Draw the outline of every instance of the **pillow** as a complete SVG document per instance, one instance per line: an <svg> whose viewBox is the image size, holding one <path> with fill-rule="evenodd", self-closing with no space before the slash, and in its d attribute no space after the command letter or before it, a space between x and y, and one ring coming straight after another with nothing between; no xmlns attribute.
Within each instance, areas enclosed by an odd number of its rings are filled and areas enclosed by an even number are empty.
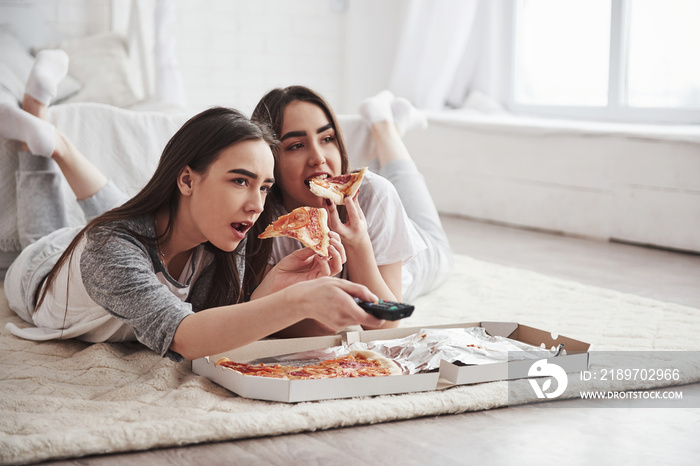
<svg viewBox="0 0 700 466"><path fill-rule="evenodd" d="M69 73L83 83L82 90L65 100L64 103L83 102L93 102L106 104L124 108L133 105L139 101L136 90L136 74L131 65L125 40L121 35L114 33L105 33L96 35L66 40L60 43L59 47L67 53L70 59L69 66Z"/></svg>
<svg viewBox="0 0 700 466"><path fill-rule="evenodd" d="M0 91L4 91L6 95L11 95L17 103L21 103L24 93L24 87L34 62L34 58L22 44L16 35L6 25L0 24ZM68 74L59 84L54 103L59 103L80 90L82 84L73 77Z"/></svg>

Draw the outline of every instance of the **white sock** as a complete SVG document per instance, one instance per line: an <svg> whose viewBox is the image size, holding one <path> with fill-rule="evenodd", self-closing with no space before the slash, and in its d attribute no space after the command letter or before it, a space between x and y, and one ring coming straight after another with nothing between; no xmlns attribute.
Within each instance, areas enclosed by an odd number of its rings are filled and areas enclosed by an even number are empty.
<svg viewBox="0 0 700 466"><path fill-rule="evenodd" d="M412 105L407 99L399 97L393 101L391 106L395 123L400 134L403 135L408 131L415 128L424 129L428 127L428 121L425 114Z"/></svg>
<svg viewBox="0 0 700 466"><path fill-rule="evenodd" d="M67 74L69 57L63 50L57 49L52 50L43 50L38 53L36 57L25 87L25 93L28 94L45 105L49 105L56 95L58 85Z"/></svg>
<svg viewBox="0 0 700 466"><path fill-rule="evenodd" d="M32 154L50 157L53 153L55 149L55 129L53 125L11 104L2 104L0 107L0 136L8 139L17 140L26 143Z"/></svg>
<svg viewBox="0 0 700 466"><path fill-rule="evenodd" d="M364 100L359 107L359 113L369 125L382 121L393 121L393 116L391 108L391 103L394 99L393 95L389 90L385 90L372 97Z"/></svg>

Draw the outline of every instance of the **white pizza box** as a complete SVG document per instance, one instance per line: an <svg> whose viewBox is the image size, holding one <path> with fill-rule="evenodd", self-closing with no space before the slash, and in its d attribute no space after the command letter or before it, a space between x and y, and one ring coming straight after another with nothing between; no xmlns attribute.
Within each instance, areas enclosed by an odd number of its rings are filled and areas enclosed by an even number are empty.
<svg viewBox="0 0 700 466"><path fill-rule="evenodd" d="M443 361L439 370L427 373L381 377L319 379L310 380L288 380L244 375L230 369L215 366L216 361L223 357L243 363L258 359L361 342L402 338L418 332L425 328L457 328L484 327L489 335L507 337L538 346L543 342L548 349L564 342L568 355L556 357L557 364L566 360L564 369L569 373L588 369L588 344L562 336L555 338L548 332L510 322L473 322L375 330L349 330L333 336L261 340L231 351L198 359L192 361L192 371L207 378L241 396L256 399L285 402L295 402L428 391L447 386L509 379L514 378L527 377L527 367L518 368L525 362L529 368L533 361L518 361L481 365L461 366ZM515 368L516 377L508 371L508 367Z"/></svg>
<svg viewBox="0 0 700 466"><path fill-rule="evenodd" d="M229 369L214 365L222 356L238 362L248 362L252 360L280 355L328 348L360 340L360 334L367 333L360 330L344 332L334 336L261 340L237 349L216 355L192 360L192 369L194 373L207 377L216 383L243 397L264 400L286 402L297 402L426 391L436 389L439 377L439 371L423 374L376 377L318 379L306 380L292 380L244 375Z"/></svg>
<svg viewBox="0 0 700 466"><path fill-rule="evenodd" d="M489 335L505 337L535 346L543 347L543 358L561 367L567 373L581 372L587 370L590 363L588 350L591 344L531 327L510 322L482 322L481 325ZM491 364L469 365L458 363L452 363L442 360L440 366L440 375L445 381L455 385L472 384L492 381L528 378L530 369L533 364L537 359L525 359ZM556 356L552 355L545 358L545 351L554 348L558 348L561 343L565 352Z"/></svg>

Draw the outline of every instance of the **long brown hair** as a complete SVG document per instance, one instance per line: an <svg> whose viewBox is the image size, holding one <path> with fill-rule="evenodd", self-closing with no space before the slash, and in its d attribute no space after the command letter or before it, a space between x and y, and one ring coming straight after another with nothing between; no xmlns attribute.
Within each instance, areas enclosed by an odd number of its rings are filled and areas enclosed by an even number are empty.
<svg viewBox="0 0 700 466"><path fill-rule="evenodd" d="M311 89L304 86L297 85L284 88L276 88L268 92L259 102L254 110L251 119L269 125L278 137L281 137L285 108L294 101L301 101L310 103L320 108L324 113L334 130L337 143L341 158L341 174L347 173L349 164L348 157L343 135L335 114L331 107L321 95ZM282 194L278 184L275 183L266 201L266 210L271 211L270 207L274 204L282 205ZM276 162L281 154L279 146L273 152L275 159L275 180L282 180L282 174L278 172L280 164ZM344 218L344 211L343 206L339 206L339 212Z"/></svg>
<svg viewBox="0 0 700 466"><path fill-rule="evenodd" d="M130 231L137 239L149 246L162 239L168 240L172 234L180 198L177 180L179 174L187 165L195 172L203 174L217 158L221 151L239 142L250 140L264 140L274 152L277 141L269 127L261 123L253 122L237 110L223 107L213 107L198 114L187 121L168 142L164 149L154 174L141 191L124 204L93 219L78 233L47 277L46 285L37 306L43 301L48 290L53 286L58 271L71 256L82 237L97 227L113 228L112 223L157 213L163 208L169 211L169 220L163 235L150 238ZM240 247L232 253L223 251L208 243L206 247L213 253L215 269L205 308L214 307L239 302L245 294L251 292L262 278L269 254L270 246L257 239L257 235L249 235L246 241L245 270L242 286L236 264L236 256Z"/></svg>

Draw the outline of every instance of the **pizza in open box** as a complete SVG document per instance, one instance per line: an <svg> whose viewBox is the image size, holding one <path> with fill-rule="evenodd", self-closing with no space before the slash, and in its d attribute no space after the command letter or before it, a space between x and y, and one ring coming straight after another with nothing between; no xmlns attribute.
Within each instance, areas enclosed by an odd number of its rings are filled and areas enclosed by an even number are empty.
<svg viewBox="0 0 700 466"><path fill-rule="evenodd" d="M217 361L216 365L228 368L245 375L249 375L274 378L282 378L294 380L303 379L319 379L339 377L370 377L396 375L402 375L402 370L395 362L375 352L367 350L353 350L345 356L323 361L317 364L302 366L266 365L262 364L254 365L235 362L223 357Z"/></svg>

